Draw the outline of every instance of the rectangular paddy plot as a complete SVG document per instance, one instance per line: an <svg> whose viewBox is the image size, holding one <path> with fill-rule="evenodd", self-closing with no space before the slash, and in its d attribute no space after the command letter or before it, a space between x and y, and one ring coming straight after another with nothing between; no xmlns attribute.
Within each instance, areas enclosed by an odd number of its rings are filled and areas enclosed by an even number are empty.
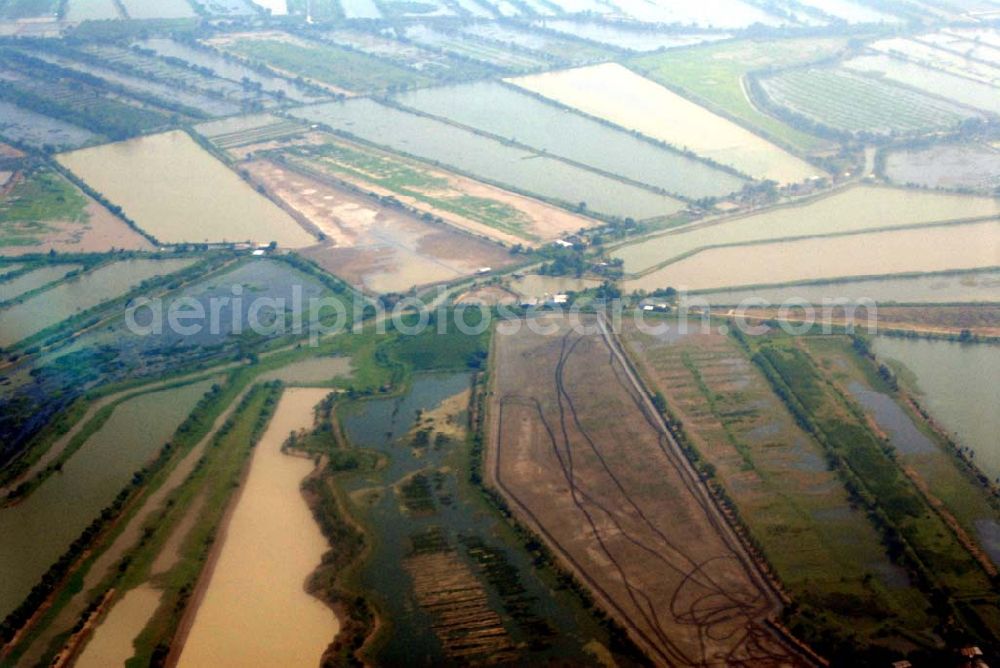
<svg viewBox="0 0 1000 668"><path fill-rule="evenodd" d="M201 135L207 138L216 146L225 151L247 145L287 139L308 131L308 127L301 121L282 118L268 114L256 114L258 115L238 116L200 124L194 128Z"/></svg>
<svg viewBox="0 0 1000 668"><path fill-rule="evenodd" d="M941 144L922 149L903 150L889 154L885 160L885 171L888 178L897 184L915 184L931 188L973 189L982 192L994 192L1000 185L1000 147L975 144Z"/></svg>
<svg viewBox="0 0 1000 668"><path fill-rule="evenodd" d="M43 115L0 99L0 136L15 142L38 148L47 145L58 148L76 148L96 139L97 135L85 129L61 120Z"/></svg>
<svg viewBox="0 0 1000 668"><path fill-rule="evenodd" d="M969 107L1000 115L1000 90L991 86L939 70L930 68L902 59L880 54L874 55L863 55L843 61L842 67L859 72L882 77L905 86L909 86Z"/></svg>
<svg viewBox="0 0 1000 668"><path fill-rule="evenodd" d="M129 250L149 250L153 247L145 238L80 190L57 172L38 168L14 173L9 183L0 190L0 255L47 252L51 250L59 252L102 252L114 249Z"/></svg>
<svg viewBox="0 0 1000 668"><path fill-rule="evenodd" d="M829 38L750 40L729 41L718 44L708 44L635 58L629 61L629 67L649 78L684 94L712 109L718 109L764 135L804 151L811 151L822 147L825 142L792 127L758 109L748 96L745 78L750 72L776 67L808 62L832 56L846 46L845 38Z"/></svg>
<svg viewBox="0 0 1000 668"><path fill-rule="evenodd" d="M871 298L879 304L887 303L904 304L948 304L964 302L1000 302L1000 270L951 273L849 280L807 284L709 292L691 295L712 305L737 305L749 298L760 298L771 304L780 304L787 300L792 300L796 303L822 304L826 300L842 298L854 303Z"/></svg>
<svg viewBox="0 0 1000 668"><path fill-rule="evenodd" d="M473 24L463 29L464 33L487 42L506 46L516 50L526 50L549 58L554 64L559 63L566 65L580 65L609 59L609 50L581 40L562 37L558 33L518 27L494 22Z"/></svg>
<svg viewBox="0 0 1000 668"><path fill-rule="evenodd" d="M895 38L875 42L869 45L870 49L929 67L967 78L992 86L1000 86L1000 65L967 57L963 54L941 48L918 37L913 39Z"/></svg>
<svg viewBox="0 0 1000 668"><path fill-rule="evenodd" d="M822 446L796 423L795 418L773 392L767 380L734 338L711 331L700 331L699 323L689 323L691 331L680 333L678 319L646 320L644 325L626 317L622 337L654 389L662 393L670 410L705 463L713 467L713 476L736 505L739 514L792 599L806 607L832 617L829 625L856 629L870 639L884 624L917 630L928 622L922 611L928 601L909 587L906 571L892 563L875 527L850 498L836 472L829 470Z"/></svg>
<svg viewBox="0 0 1000 668"><path fill-rule="evenodd" d="M612 255L623 260L626 273L636 274L712 247L739 245L786 238L847 234L949 221L967 221L980 218L1000 216L1000 202L990 197L974 197L870 186L856 186L794 204L775 208L765 212L684 227L617 249Z"/></svg>
<svg viewBox="0 0 1000 668"><path fill-rule="evenodd" d="M795 661L762 624L778 607L679 449L670 440L646 396L633 383L617 352L600 333L576 333L565 317L545 316L514 334L499 332L495 335L494 388L487 472L520 517L534 527L657 664L696 665L721 661Z"/></svg>
<svg viewBox="0 0 1000 668"><path fill-rule="evenodd" d="M79 22L87 20L111 20L123 18L114 0L69 0L66 12L66 20L70 22Z"/></svg>
<svg viewBox="0 0 1000 668"><path fill-rule="evenodd" d="M729 38L730 34L721 32L685 33L666 33L630 28L628 24L608 23L562 19L551 20L545 19L534 23L534 27L569 35L579 39L597 43L618 50L641 52L682 47Z"/></svg>
<svg viewBox="0 0 1000 668"><path fill-rule="evenodd" d="M422 24L408 26L404 32L406 38L422 46L441 50L458 57L470 59L490 66L497 70L508 72L524 72L538 70L550 66L547 58L539 54L533 54L511 49L501 44L491 44L461 33L438 30Z"/></svg>
<svg viewBox="0 0 1000 668"><path fill-rule="evenodd" d="M207 40L208 44L252 62L264 63L276 71L294 77L299 77L334 92L345 93L371 93L430 84L434 80L416 71L332 44L305 40L285 33L273 32L228 34Z"/></svg>
<svg viewBox="0 0 1000 668"><path fill-rule="evenodd" d="M174 131L59 155L58 161L117 205L141 228L163 243L252 241L258 243L277 242L280 247L299 248L316 242L294 219L256 192L237 175L200 147L185 132Z"/></svg>
<svg viewBox="0 0 1000 668"><path fill-rule="evenodd" d="M323 39L342 46L361 51L375 57L393 62L398 65L418 71L423 74L444 81L451 81L487 77L495 72L493 67L467 59L454 57L436 50L424 48L412 43L400 41L383 35L350 28L340 28L322 33Z"/></svg>
<svg viewBox="0 0 1000 668"><path fill-rule="evenodd" d="M384 106L367 98L301 108L290 113L317 123L323 123L338 131L438 164L448 166L481 179L575 208L582 208L606 215L644 219L664 217L679 211L683 206L678 200L580 168L538 153L511 146L440 121Z"/></svg>
<svg viewBox="0 0 1000 668"><path fill-rule="evenodd" d="M782 184L802 181L821 174L820 170L734 123L617 64L612 63L524 77L510 80L513 84L585 113L679 148L686 149L758 179L772 179Z"/></svg>
<svg viewBox="0 0 1000 668"><path fill-rule="evenodd" d="M246 107L273 105L274 100L231 81L210 77L181 66L170 65L156 57L136 53L128 49L101 45L84 47L78 50L61 49L56 53L32 50L31 55L57 66L88 76L96 77L108 83L108 87L122 89L142 102L155 101L157 105L171 111L179 111L193 117L222 116L236 113Z"/></svg>
<svg viewBox="0 0 1000 668"><path fill-rule="evenodd" d="M121 138L121 133L114 134L117 125L138 128L131 133L165 125L177 114L182 119L199 119L236 113L242 108L239 104L214 97L213 94L191 89L177 82L167 82L158 80L148 72L137 71L127 72L107 66L96 56L83 55L83 61L65 52L58 54L32 50L30 56L47 65L46 88L38 87L38 94L50 95L59 103L71 105L68 115L76 113L82 123L115 138ZM33 68L33 76L40 76L38 68ZM60 83L66 83L66 90L57 88ZM88 62L92 56L99 63Z"/></svg>
<svg viewBox="0 0 1000 668"><path fill-rule="evenodd" d="M695 25L706 28L731 29L743 29L755 24L767 26L780 26L789 24L788 20L766 12L750 3L737 0L703 0L699 2L649 2L645 0L612 0L621 12L643 23L653 23Z"/></svg>
<svg viewBox="0 0 1000 668"><path fill-rule="evenodd" d="M33 296L27 300L0 311L0 346L8 346L103 302L117 297L136 287L144 280L178 271L192 264L192 260L182 259L156 260L138 259L111 263L57 285Z"/></svg>
<svg viewBox="0 0 1000 668"><path fill-rule="evenodd" d="M517 142L538 150L654 187L675 195L694 199L710 196L722 196L742 188L746 181L738 177L591 119L547 103L506 85L495 82L479 82L466 85L419 90L398 95L395 100L404 106L474 128L502 139Z"/></svg>
<svg viewBox="0 0 1000 668"><path fill-rule="evenodd" d="M514 261L507 250L482 239L466 234L446 225L429 223L410 213L381 205L377 198L349 191L296 172L267 160L256 160L241 166L250 176L316 227L324 236L326 243L306 251L306 256L352 285L361 286L374 293L403 292L414 286L448 281L475 274L482 267L499 268Z"/></svg>
<svg viewBox="0 0 1000 668"><path fill-rule="evenodd" d="M759 80L762 89L773 103L824 126L843 132L888 134L894 132L922 132L956 127L961 121L980 115L949 102L844 69L811 68L792 70Z"/></svg>
<svg viewBox="0 0 1000 668"><path fill-rule="evenodd" d="M592 224L591 220L546 203L363 145L337 140L331 135L316 133L299 145L267 150L253 145L244 149L280 162L321 181L347 182L356 189L385 198L394 198L424 214L441 219L458 228L510 245L550 240L571 234Z"/></svg>
<svg viewBox="0 0 1000 668"><path fill-rule="evenodd" d="M262 91L280 98L303 103L318 101L318 95L297 85L293 81L263 73L257 70L225 57L212 48L202 45L196 47L166 38L149 38L135 43L140 47L154 51L161 56L180 59L194 66L210 69L216 76L242 84L245 79L260 86Z"/></svg>
<svg viewBox="0 0 1000 668"><path fill-rule="evenodd" d="M626 282L626 290L652 290L669 287L693 290L779 284L800 281L816 281L849 277L868 277L915 272L936 272L993 267L997 265L996 240L1000 234L1000 222L985 222L877 232L825 238L816 238L709 249Z"/></svg>
<svg viewBox="0 0 1000 668"><path fill-rule="evenodd" d="M153 3L146 0L120 0L127 13L129 18L138 20L145 19L162 19L193 18L197 16L187 0L157 0Z"/></svg>

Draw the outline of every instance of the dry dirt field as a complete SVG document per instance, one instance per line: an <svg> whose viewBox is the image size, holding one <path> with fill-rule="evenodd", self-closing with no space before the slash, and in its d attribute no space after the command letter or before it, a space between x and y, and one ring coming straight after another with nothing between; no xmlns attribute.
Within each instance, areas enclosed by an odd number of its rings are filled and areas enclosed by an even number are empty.
<svg viewBox="0 0 1000 668"><path fill-rule="evenodd" d="M283 155L290 163L382 196L392 196L407 205L440 218L451 225L477 235L485 236L504 244L536 245L538 241L547 242L595 225L597 221L535 199L371 147L345 141L325 133L315 132L299 137L269 140L232 149L228 153L238 160L267 151L293 149ZM505 208L523 222L523 235L463 214L463 203L471 199L492 203L498 208ZM311 157L304 157L293 147L304 147L315 152Z"/></svg>
<svg viewBox="0 0 1000 668"><path fill-rule="evenodd" d="M670 441L651 405L634 385L614 346L599 333L577 334L562 316L547 316L535 322L551 329L547 335L523 326L516 335L497 331L487 473L520 517L538 531L657 664L679 666L794 665L800 662L772 633L764 621L777 612L779 605L676 446Z"/></svg>
<svg viewBox="0 0 1000 668"><path fill-rule="evenodd" d="M512 257L506 250L489 242L441 224L428 223L402 210L383 206L372 198L318 181L267 160L257 160L240 165L257 182L327 237L324 243L305 250L303 254L353 285L361 285L371 292L403 292L413 286L447 281L473 274L482 267L496 268L512 263Z"/></svg>

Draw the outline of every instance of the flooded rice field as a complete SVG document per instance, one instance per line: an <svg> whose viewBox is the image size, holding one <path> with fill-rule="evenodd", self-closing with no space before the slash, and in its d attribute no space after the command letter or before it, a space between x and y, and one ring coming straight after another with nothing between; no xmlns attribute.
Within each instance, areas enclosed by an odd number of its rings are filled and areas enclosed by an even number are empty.
<svg viewBox="0 0 1000 668"><path fill-rule="evenodd" d="M119 0L131 19L159 19L192 18L197 16L191 6L184 0L158 0L152 3L147 0Z"/></svg>
<svg viewBox="0 0 1000 668"><path fill-rule="evenodd" d="M822 170L812 166L762 138L618 64L610 63L601 65L529 76L508 80L516 85L617 125L731 167L756 178L768 178L783 184L797 182L822 174Z"/></svg>
<svg viewBox="0 0 1000 668"><path fill-rule="evenodd" d="M144 230L165 243L250 241L264 244L274 241L281 247L298 248L312 244L315 240L288 215L253 189L224 165L202 149L184 132L173 131L60 155L60 162L117 205Z"/></svg>
<svg viewBox="0 0 1000 668"><path fill-rule="evenodd" d="M874 341L874 350L880 361L896 361L910 372L901 374L904 382L909 378L916 387L917 400L960 446L973 448L977 465L992 479L1000 477L1000 443L996 437L1000 432L1000 412L996 409L1000 398L996 382L1000 375L1000 346L988 344L964 344L942 340L910 339L881 336Z"/></svg>
<svg viewBox="0 0 1000 668"><path fill-rule="evenodd" d="M693 300L702 300L713 305L735 305L747 299L762 299L771 304L781 304L787 300L817 304L832 300L845 299L849 301L872 300L879 304L902 303L1000 302L1000 271L981 271L838 281L822 283L707 292L691 295Z"/></svg>
<svg viewBox="0 0 1000 668"><path fill-rule="evenodd" d="M153 615L161 600L161 593L149 585L143 585L127 592L121 599L117 601L95 632L74 664L79 668L107 668L111 666L123 666L134 654L133 642Z"/></svg>
<svg viewBox="0 0 1000 668"><path fill-rule="evenodd" d="M346 18L371 19L380 19L382 14L373 0L341 0L341 4Z"/></svg>
<svg viewBox="0 0 1000 668"><path fill-rule="evenodd" d="M269 425L254 450L247 473L211 564L206 587L180 654L178 666L239 665L245 666L316 665L339 629L339 622L328 606L305 592L305 581L320 564L328 546L300 490L300 482L315 469L312 459L284 454L281 449L290 432L313 427L314 407L329 394L323 389L290 388L284 391Z"/></svg>
<svg viewBox="0 0 1000 668"><path fill-rule="evenodd" d="M189 259L150 260L136 259L111 263L57 285L22 302L0 311L0 346L7 346L105 301L120 296L146 279L179 271L194 262Z"/></svg>
<svg viewBox="0 0 1000 668"><path fill-rule="evenodd" d="M67 273L79 270L83 265L67 264L57 264L59 265L43 266L6 281L0 282L0 302L11 300L25 293L42 287L47 284L63 278Z"/></svg>
<svg viewBox="0 0 1000 668"><path fill-rule="evenodd" d="M534 23L539 27L564 33L583 39L606 45L638 52L654 51L665 48L676 48L729 38L729 34L720 32L692 33L660 33L655 31L631 30L624 25L559 19L544 19Z"/></svg>
<svg viewBox="0 0 1000 668"><path fill-rule="evenodd" d="M642 22L672 24L696 25L702 27L728 29L745 28L753 24L768 26L788 25L788 21L765 11L750 3L737 0L706 0L696 3L654 3L643 0L614 0L613 4L623 13Z"/></svg>
<svg viewBox="0 0 1000 668"><path fill-rule="evenodd" d="M66 15L66 21L75 22L89 20L109 20L121 18L114 0L69 0Z"/></svg>
<svg viewBox="0 0 1000 668"><path fill-rule="evenodd" d="M331 382L335 378L345 378L351 376L353 369L351 358L347 357L333 357L328 356L309 358L286 365L277 370L263 374L257 378L257 382L267 382L273 380L281 380L284 384L299 385L317 385Z"/></svg>
<svg viewBox="0 0 1000 668"><path fill-rule="evenodd" d="M974 197L879 187L859 186L843 189L832 194L759 213L677 229L615 250L612 255L623 260L626 273L638 273L708 247L741 244L786 238L841 234L943 221L961 220L1000 215L1000 200L984 197Z"/></svg>
<svg viewBox="0 0 1000 668"><path fill-rule="evenodd" d="M905 150L891 153L886 159L885 170L889 179L900 184L912 184L932 188L964 189L991 192L1000 186L1000 148L981 144L959 145L937 145L925 149Z"/></svg>
<svg viewBox="0 0 1000 668"><path fill-rule="evenodd" d="M296 110L293 114L410 155L457 169L482 179L576 207L582 202L590 210L604 214L643 219L667 216L680 210L683 206L677 200L588 171L537 153L525 151L444 123L391 108L365 98L342 103L333 103Z"/></svg>
<svg viewBox="0 0 1000 668"><path fill-rule="evenodd" d="M986 84L968 80L957 75L929 68L903 60L880 54L881 55L862 55L843 62L843 67L881 77L965 104L980 110L1000 114L1000 101L996 89Z"/></svg>
<svg viewBox="0 0 1000 668"><path fill-rule="evenodd" d="M283 78L266 74L232 59L226 58L213 49L206 47L197 48L168 38L156 37L138 41L139 46L154 51L161 56L177 58L201 67L209 68L218 76L237 82L246 80L260 84L263 91L270 93L279 93L289 100L297 102L306 102L313 101L315 96L307 93L290 81Z"/></svg>
<svg viewBox="0 0 1000 668"><path fill-rule="evenodd" d="M54 119L0 100L0 135L12 141L25 144L37 148L47 145L63 148L76 148L94 140L98 137L89 131L59 120Z"/></svg>
<svg viewBox="0 0 1000 668"><path fill-rule="evenodd" d="M994 221L790 241L709 249L624 283L627 290L651 290L668 287L693 290L742 286L773 285L795 281L812 281L852 276L863 277L913 272L929 272L992 267L997 265L995 240L1000 232L1000 224Z"/></svg>
<svg viewBox="0 0 1000 668"><path fill-rule="evenodd" d="M141 395L120 404L101 428L97 430L65 464L60 472L52 476L20 503L0 510L0 571L5 575L0 581L0 616L5 616L19 604L49 567L130 481L132 474L156 454L211 385L206 381L172 389Z"/></svg>
<svg viewBox="0 0 1000 668"><path fill-rule="evenodd" d="M670 151L618 129L608 127L584 116L564 110L497 82L480 82L458 86L418 90L399 95L395 99L402 105L492 134L499 138L515 141L536 149L680 195L693 198L724 195L740 189L746 181L694 159ZM525 123L524 118L532 118L532 123Z"/></svg>

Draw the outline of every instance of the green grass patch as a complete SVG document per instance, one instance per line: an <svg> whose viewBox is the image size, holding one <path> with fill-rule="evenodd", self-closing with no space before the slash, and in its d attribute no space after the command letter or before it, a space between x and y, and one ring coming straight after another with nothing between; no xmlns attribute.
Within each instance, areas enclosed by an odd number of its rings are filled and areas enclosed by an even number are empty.
<svg viewBox="0 0 1000 668"><path fill-rule="evenodd" d="M46 170L38 170L27 174L0 203L0 246L32 245L37 243L53 229L49 222L87 223L89 216L86 210L87 201L84 195L59 174Z"/></svg>
<svg viewBox="0 0 1000 668"><path fill-rule="evenodd" d="M446 178L429 173L417 166L370 152L330 143L319 147L296 147L285 151L301 169L312 172L332 172L359 179L382 187L400 195L407 196L434 207L527 239L534 237L525 231L531 222L525 214L509 204L493 199L464 194L452 187Z"/></svg>

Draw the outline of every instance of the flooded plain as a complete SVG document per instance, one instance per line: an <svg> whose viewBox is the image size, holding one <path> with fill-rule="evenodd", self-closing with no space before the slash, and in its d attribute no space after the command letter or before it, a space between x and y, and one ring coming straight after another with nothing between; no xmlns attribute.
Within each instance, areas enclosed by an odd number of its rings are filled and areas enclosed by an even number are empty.
<svg viewBox="0 0 1000 668"><path fill-rule="evenodd" d="M962 188L983 191L992 191L1000 186L1000 148L985 144L953 145L932 146L928 148L893 152L886 158L885 169L887 177L898 184L912 184L933 188Z"/></svg>
<svg viewBox="0 0 1000 668"><path fill-rule="evenodd" d="M875 339L873 348L880 361L894 361L903 365L913 375L903 374L903 381L910 377L916 386L917 400L949 433L959 445L974 449L976 463L990 478L1000 477L1000 441L996 438L1000 431L1000 392L996 383L1000 375L1000 346L988 344L965 344L941 340L913 339L880 336Z"/></svg>
<svg viewBox="0 0 1000 668"><path fill-rule="evenodd" d="M858 186L841 190L833 194L760 213L680 228L616 250L611 255L623 260L626 273L638 273L701 249L716 246L742 244L776 239L864 232L869 230L908 226L941 221L960 220L1000 215L1000 200L986 197L975 197L880 187Z"/></svg>
<svg viewBox="0 0 1000 668"><path fill-rule="evenodd" d="M724 195L740 189L746 181L696 160L640 139L626 132L544 102L498 82L478 82L469 84L412 91L396 96L399 103L422 112L447 119L536 149L674 193L693 198ZM525 118L533 119L531 123L524 123Z"/></svg>
<svg viewBox="0 0 1000 668"><path fill-rule="evenodd" d="M305 592L305 582L329 547L299 489L300 482L315 469L311 459L282 454L281 448L290 432L313 426L315 406L330 393L325 389L287 388L283 394L270 423L252 455L249 470L223 534L206 586L179 658L178 666L238 665L243 666L317 665L324 651L340 629L338 619L325 604Z"/></svg>
<svg viewBox="0 0 1000 668"><path fill-rule="evenodd" d="M146 279L178 271L194 263L192 259L177 259L157 260L136 259L115 262L61 283L22 302L0 311L0 346L8 346L105 301L120 296Z"/></svg>
<svg viewBox="0 0 1000 668"><path fill-rule="evenodd" d="M369 141L436 163L457 168L478 178L574 206L585 203L587 209L606 214L644 219L669 215L683 208L680 201L536 153L513 147L436 120L384 106L366 98L307 107L291 112L296 116L327 125Z"/></svg>
<svg viewBox="0 0 1000 668"><path fill-rule="evenodd" d="M165 243L251 241L261 243L277 242L280 247L301 248L316 241L285 212L256 192L236 174L201 148L183 131L172 131L59 155L59 161L117 205L145 231Z"/></svg>
<svg viewBox="0 0 1000 668"><path fill-rule="evenodd" d="M822 175L822 171L730 121L617 64L609 63L518 78L508 80L513 84L612 123L729 166L756 178L772 179L781 184L799 182L813 176Z"/></svg>
<svg viewBox="0 0 1000 668"><path fill-rule="evenodd" d="M66 15L66 20L70 22L78 22L88 20L110 20L120 18L119 13L114 0L69 0Z"/></svg>
<svg viewBox="0 0 1000 668"><path fill-rule="evenodd" d="M75 663L76 668L105 668L124 665L134 654L133 642L158 607L162 594L150 585L143 585L129 591L114 604L107 616L101 623Z"/></svg>
<svg viewBox="0 0 1000 668"><path fill-rule="evenodd" d="M498 519L467 497L479 493L465 488L464 459L460 450L464 438L470 382L469 374L418 374L404 396L358 401L343 407L338 413L345 434L353 446L378 451L389 463L374 472L341 478L341 485L351 500L352 509L373 532L373 548L358 572L359 587L373 598L392 630L374 644L367 657L373 665L439 666L464 665L485 655L512 665L547 665L549 659L572 665L590 665L598 662L583 649L594 637L583 629L579 615L541 580L528 554L508 547L499 537ZM464 646L467 654L454 654Z"/></svg>
<svg viewBox="0 0 1000 668"><path fill-rule="evenodd" d="M209 380L177 388L140 395L117 406L107 421L67 461L60 472L52 476L20 503L0 510L0 570L4 575L0 580L0 617L4 617L20 603L49 567L130 481L132 475L157 453L211 385Z"/></svg>
<svg viewBox="0 0 1000 668"><path fill-rule="evenodd" d="M626 282L626 291L649 290L669 287L692 290L776 284L855 276L863 277L914 272L929 272L992 267L997 266L996 240L1000 234L1000 223L991 221L801 240L709 249Z"/></svg>
<svg viewBox="0 0 1000 668"><path fill-rule="evenodd" d="M0 282L0 302L13 299L25 293L42 287L49 283L56 281L64 277L69 272L79 270L83 265L63 264L44 266L33 270L7 281Z"/></svg>

